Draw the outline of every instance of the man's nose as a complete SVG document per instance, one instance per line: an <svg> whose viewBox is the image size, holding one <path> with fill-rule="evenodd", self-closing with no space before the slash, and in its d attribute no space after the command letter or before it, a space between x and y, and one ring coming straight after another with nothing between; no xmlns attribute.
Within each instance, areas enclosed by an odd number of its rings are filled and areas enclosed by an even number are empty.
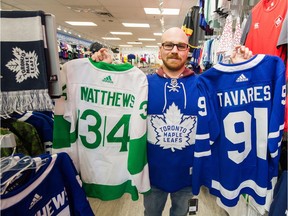
<svg viewBox="0 0 288 216"><path fill-rule="evenodd" d="M172 52L178 52L178 48L175 43L171 51Z"/></svg>

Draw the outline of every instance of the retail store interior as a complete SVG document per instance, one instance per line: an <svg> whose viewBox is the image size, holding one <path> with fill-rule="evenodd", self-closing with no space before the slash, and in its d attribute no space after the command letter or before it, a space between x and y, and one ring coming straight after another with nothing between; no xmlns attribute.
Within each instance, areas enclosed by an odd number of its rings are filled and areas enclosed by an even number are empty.
<svg viewBox="0 0 288 216"><path fill-rule="evenodd" d="M89 0L82 1L75 0L0 0L1 12L25 12L30 11L43 13L46 17L47 27L40 28L48 37L43 39L45 50L49 60L48 69L55 72L49 74L48 83L49 89L52 85L55 91L49 93L53 101L61 96L63 87L59 81L59 74L66 63L76 59L89 58L93 53L103 47L108 49L113 59L113 64L119 64L128 63L142 70L146 75L155 74L163 62L159 58L159 50L162 45L161 37L166 30L172 27L181 27L187 36L189 42L188 46L189 52L186 67L194 71L197 75L204 72L220 62L228 63L231 56L230 46L243 43L243 33L248 18L255 6L262 2L267 2L284 5L284 0L195 0ZM241 194L238 204L230 208L222 204L215 195L210 194L208 188L202 186L199 195L193 197L198 199L197 209L188 215L209 216L276 216L269 214L269 208L273 198L272 192L268 193L266 203L260 205L249 195ZM94 214L98 216L144 216L143 194L139 194L139 200L134 200L126 193L118 199L104 200L93 197L87 198ZM5 69L20 74L21 68L21 56L25 56L25 48L13 47L13 51L9 50L3 50L3 43L11 42L6 35L1 39L1 70ZM21 18L17 25L21 30L9 25L9 21L22 14L18 14L14 16L2 18L0 25L1 29L1 35L4 35L2 25L5 21L5 31L10 28L15 37L11 36L12 40L28 33L33 24L21 24ZM5 110L4 105L1 109L1 120L5 121L11 117L12 109ZM30 49L28 44L26 54L29 59L26 63L31 65L36 53ZM278 145L285 145L286 158L281 157L282 162L287 165L287 135ZM162 215L169 216L171 202L169 198ZM207 22L200 24L201 16L207 16L208 10L204 6L209 7L210 14ZM17 84L28 78L33 78L33 74L17 78ZM31 209L41 197L36 197L37 193L30 205ZM16 110L17 115L21 115L28 110ZM42 212L49 213L48 202ZM275 17L276 21L283 22L284 18ZM213 47L213 41L217 41L217 48ZM8 52L12 59L4 58ZM52 142L54 134L50 134L50 143ZM195 26L197 16L199 26ZM286 63L287 61L287 43L286 45ZM9 206L10 199L6 205L2 208ZM245 188L244 182L241 187ZM227 30L229 24L231 29ZM22 195L19 200L24 199ZM232 96L232 100L237 100ZM72 136L74 131L70 131ZM3 165L1 161L1 171Z"/></svg>

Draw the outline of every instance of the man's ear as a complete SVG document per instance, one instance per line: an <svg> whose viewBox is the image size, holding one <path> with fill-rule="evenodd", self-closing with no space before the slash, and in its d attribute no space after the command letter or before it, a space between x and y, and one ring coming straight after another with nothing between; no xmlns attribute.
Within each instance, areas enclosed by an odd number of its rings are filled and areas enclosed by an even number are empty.
<svg viewBox="0 0 288 216"><path fill-rule="evenodd" d="M162 60L161 54L159 49L158 54L158 59Z"/></svg>

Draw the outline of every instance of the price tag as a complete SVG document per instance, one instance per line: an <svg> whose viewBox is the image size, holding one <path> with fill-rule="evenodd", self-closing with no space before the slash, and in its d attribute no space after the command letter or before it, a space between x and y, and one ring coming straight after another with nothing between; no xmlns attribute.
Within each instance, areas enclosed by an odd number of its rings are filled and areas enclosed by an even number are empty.
<svg viewBox="0 0 288 216"><path fill-rule="evenodd" d="M189 200L189 215L196 215L196 213L198 210L198 199L194 198L193 198Z"/></svg>

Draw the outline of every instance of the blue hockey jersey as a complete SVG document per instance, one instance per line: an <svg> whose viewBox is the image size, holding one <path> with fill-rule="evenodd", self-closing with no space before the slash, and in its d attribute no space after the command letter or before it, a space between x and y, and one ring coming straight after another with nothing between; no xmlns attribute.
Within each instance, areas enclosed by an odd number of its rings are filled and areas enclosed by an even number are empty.
<svg viewBox="0 0 288 216"><path fill-rule="evenodd" d="M0 196L0 204L1 206L0 215L10 215L17 216L23 215L27 216L42 215L51 215L66 216L70 215L79 216L81 215L90 216L94 215L81 184L81 181L71 160L67 153L60 153L52 155L46 154L33 158L35 164L39 164L33 169L28 169L22 173L17 181L22 181L21 185L14 181L11 189L7 190L8 192ZM24 173L28 171L28 175ZM46 161L44 163L40 161Z"/></svg>
<svg viewBox="0 0 288 216"><path fill-rule="evenodd" d="M157 187L166 192L175 192L185 187L192 186L192 174L194 147L196 136L196 128L198 123L197 116L198 110L197 103L198 97L195 83L197 79L196 75L187 76L176 79L160 77L158 74L148 75L148 119L148 131L147 135L148 139L147 151L150 181L152 185Z"/></svg>
<svg viewBox="0 0 288 216"><path fill-rule="evenodd" d="M229 207L235 206L239 199L240 194L248 194L252 196L258 204L263 205L265 201L267 190L271 188L271 180L278 175L279 148L283 132L284 123L284 110L286 90L285 85L285 69L282 61L279 57L264 55L257 55L247 61L235 64L218 64L200 75L198 81L198 87L201 93L199 100L203 103L198 103L203 111L199 115L206 120L208 126L214 125L213 127L201 128L202 138L206 136L206 139L196 140L194 158L193 177L193 193L198 194L201 185L205 185L210 189L210 193L219 197L222 203ZM213 122L213 116L217 116L218 120Z"/></svg>

